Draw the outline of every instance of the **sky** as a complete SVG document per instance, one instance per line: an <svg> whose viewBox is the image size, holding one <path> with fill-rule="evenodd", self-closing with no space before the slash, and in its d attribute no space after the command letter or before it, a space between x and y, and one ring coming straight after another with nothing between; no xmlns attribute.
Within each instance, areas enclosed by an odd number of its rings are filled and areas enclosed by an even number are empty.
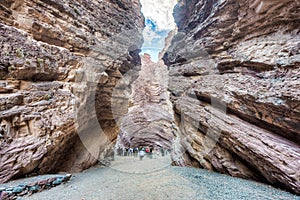
<svg viewBox="0 0 300 200"><path fill-rule="evenodd" d="M145 24L146 26L143 32L144 39L144 43L143 45L141 54L147 53L151 55L152 61L157 62L158 60L158 53L162 50L164 46L164 42L165 38L169 32L174 29L176 25L174 21L172 13L173 13L173 8L177 2L177 0L140 0L142 7L142 12L145 17Z"/></svg>

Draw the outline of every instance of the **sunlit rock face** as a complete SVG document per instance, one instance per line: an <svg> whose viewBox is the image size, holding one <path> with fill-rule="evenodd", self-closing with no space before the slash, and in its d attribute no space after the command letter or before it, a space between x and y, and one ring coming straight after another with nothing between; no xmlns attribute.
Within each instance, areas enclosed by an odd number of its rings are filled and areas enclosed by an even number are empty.
<svg viewBox="0 0 300 200"><path fill-rule="evenodd" d="M280 0L271 0L267 1L253 0L240 1L206 0L194 1L180 0L174 10L174 15L178 28L178 32L174 37L163 59L169 67L169 72L171 97L178 119L178 125L180 129L180 140L182 159L179 163L198 166L235 176L263 181L279 187L286 188L296 193L300 193L300 90L300 50L299 14L300 5L298 1Z"/></svg>
<svg viewBox="0 0 300 200"><path fill-rule="evenodd" d="M167 90L168 84L168 74L167 67L162 62L158 63L151 62L150 55L146 54L142 58L142 66L138 79L134 81L132 89L133 93L131 99L131 107L129 107L128 112L121 121L121 131L117 141L117 146L122 147L139 147L140 145L156 147L163 147L171 150L175 134L174 131L174 116L171 103L169 100L169 94Z"/></svg>
<svg viewBox="0 0 300 200"><path fill-rule="evenodd" d="M136 77L140 66L139 50L142 44L141 30L144 24L144 19L140 11L140 4L138 0L128 1L120 0L116 1L58 0L6 0L0 2L0 44L1 48L0 57L0 183L30 173L42 173L64 171L74 172L82 170L96 163L98 158L103 157L107 149L116 139L118 132L111 110L111 97L116 83L128 70L132 70L132 80ZM128 103L121 90L116 89L115 99L122 103ZM120 110L119 115L124 114L128 110ZM100 126L105 133L99 131Z"/></svg>

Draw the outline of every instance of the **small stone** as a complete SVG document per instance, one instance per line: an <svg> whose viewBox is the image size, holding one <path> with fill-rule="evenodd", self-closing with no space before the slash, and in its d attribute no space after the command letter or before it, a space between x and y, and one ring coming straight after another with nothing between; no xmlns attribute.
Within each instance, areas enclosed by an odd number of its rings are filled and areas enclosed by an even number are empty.
<svg viewBox="0 0 300 200"><path fill-rule="evenodd" d="M54 185L58 185L62 183L63 179L61 177L57 178L55 181L54 180L52 184Z"/></svg>
<svg viewBox="0 0 300 200"><path fill-rule="evenodd" d="M72 174L66 174L66 180L64 181L69 181L72 176Z"/></svg>
<svg viewBox="0 0 300 200"><path fill-rule="evenodd" d="M9 187L4 190L6 191L13 191L14 188L13 187Z"/></svg>
<svg viewBox="0 0 300 200"><path fill-rule="evenodd" d="M34 192L39 190L40 188L40 187L36 185L34 186L29 187L29 191L33 191Z"/></svg>
<svg viewBox="0 0 300 200"><path fill-rule="evenodd" d="M18 186L23 188L23 189L28 185L24 184L19 184Z"/></svg>
<svg viewBox="0 0 300 200"><path fill-rule="evenodd" d="M1 191L0 194L0 199L7 199L9 195L7 192L3 191Z"/></svg>
<svg viewBox="0 0 300 200"><path fill-rule="evenodd" d="M38 184L39 185L44 185L48 183L48 180L41 180L43 181L39 181Z"/></svg>
<svg viewBox="0 0 300 200"><path fill-rule="evenodd" d="M198 179L203 177L199 175L195 175L197 176L195 176L193 177Z"/></svg>
<svg viewBox="0 0 300 200"><path fill-rule="evenodd" d="M47 183L51 183L57 179L55 178L51 178L47 180Z"/></svg>
<svg viewBox="0 0 300 200"><path fill-rule="evenodd" d="M30 183L26 186L30 187L38 185L38 182L32 182L34 183Z"/></svg>
<svg viewBox="0 0 300 200"><path fill-rule="evenodd" d="M17 193L21 193L23 191L23 187L17 186L18 187L14 187L12 191L12 193L16 194Z"/></svg>

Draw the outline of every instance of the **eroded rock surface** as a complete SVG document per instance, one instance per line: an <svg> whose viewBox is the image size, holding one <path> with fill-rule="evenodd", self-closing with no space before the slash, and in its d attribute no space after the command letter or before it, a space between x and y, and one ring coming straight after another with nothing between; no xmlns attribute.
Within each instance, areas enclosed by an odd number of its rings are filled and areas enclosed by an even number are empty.
<svg viewBox="0 0 300 200"><path fill-rule="evenodd" d="M146 54L142 58L142 66L137 80L133 84L133 93L131 99L132 105L129 107L128 112L121 121L121 131L117 142L117 146L122 147L138 147L141 145L160 147L171 149L173 141L175 137L174 128L174 116L171 103L169 100L169 94L167 90L168 84L168 74L167 67L162 62L158 63L155 63L150 60L150 55Z"/></svg>
<svg viewBox="0 0 300 200"><path fill-rule="evenodd" d="M300 89L300 31L300 15L298 11L300 7L300 2L287 0L279 1L271 1L250 0L242 1L226 0L207 0L193 1L180 0L174 10L174 15L178 28L178 33L173 37L172 41L163 58L165 62L169 67L170 89L180 129L180 147L182 156L177 157L184 159L174 162L201 167L240 177L264 181L300 194Z"/></svg>
<svg viewBox="0 0 300 200"><path fill-rule="evenodd" d="M78 0L74 1L64 0L6 0L0 2L0 142L0 182L5 182L9 180L32 172L41 173L64 171L79 171L96 163L98 158L103 156L108 148L118 135L118 130L110 108L112 92L118 79L131 68L133 80L136 76L140 66L139 50L142 44L141 30L145 21L140 11L140 2L135 0L129 2L121 0L94 1ZM125 104L128 100L124 96L121 89L116 88L116 99ZM121 110L119 114L124 114L128 110ZM101 127L104 132L99 131L97 125Z"/></svg>

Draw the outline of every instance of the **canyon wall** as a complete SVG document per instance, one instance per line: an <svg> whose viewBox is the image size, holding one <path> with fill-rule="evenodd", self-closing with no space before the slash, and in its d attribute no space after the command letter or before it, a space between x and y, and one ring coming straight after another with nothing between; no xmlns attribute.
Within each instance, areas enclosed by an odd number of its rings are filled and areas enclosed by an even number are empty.
<svg viewBox="0 0 300 200"><path fill-rule="evenodd" d="M174 9L174 17L178 27L178 32L173 38L163 57L164 62L169 66L169 87L179 129L180 142L177 146L179 156L174 159L174 164L189 165L205 168L234 176L262 181L300 194L300 55L300 2L292 0L247 0L243 1L229 0L180 0Z"/></svg>
<svg viewBox="0 0 300 200"><path fill-rule="evenodd" d="M167 68L162 61L158 63L155 63L151 61L150 55L144 54L141 58L142 64L138 79L133 82L132 87L133 93L129 96L131 103L127 113L121 121L120 126L120 134L117 141L117 146L122 148L125 147L137 147L141 146L160 147L171 149L176 135L174 128L174 114L167 89L168 85L168 72Z"/></svg>
<svg viewBox="0 0 300 200"><path fill-rule="evenodd" d="M137 76L141 61L138 54L143 41L141 32L144 26L144 18L140 11L140 4L138 0L125 1L119 0L90 1L86 0L5 0L0 2L0 121L0 182L5 182L11 179L29 174L65 171L71 172L80 171L94 164L105 155L107 150L116 140L118 133L115 117L125 114L127 110L115 108L117 116L113 116L111 109L111 98L114 90L114 98L120 105L129 103L122 88L115 88L117 82L127 71L131 70L131 77L125 84L130 84Z"/></svg>

